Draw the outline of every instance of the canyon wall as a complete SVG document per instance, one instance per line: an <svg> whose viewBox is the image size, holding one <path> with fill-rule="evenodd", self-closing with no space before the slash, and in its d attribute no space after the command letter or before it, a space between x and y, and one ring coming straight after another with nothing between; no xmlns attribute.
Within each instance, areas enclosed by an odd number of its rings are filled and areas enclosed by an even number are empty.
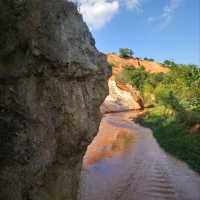
<svg viewBox="0 0 200 200"><path fill-rule="evenodd" d="M0 164L0 200L66 200L76 199L82 158L87 146L91 141L98 128L101 116L99 112L99 107L108 92L107 79L110 75L105 57L95 49L95 42L82 18L73 4L65 0L0 0L0 7Z"/></svg>

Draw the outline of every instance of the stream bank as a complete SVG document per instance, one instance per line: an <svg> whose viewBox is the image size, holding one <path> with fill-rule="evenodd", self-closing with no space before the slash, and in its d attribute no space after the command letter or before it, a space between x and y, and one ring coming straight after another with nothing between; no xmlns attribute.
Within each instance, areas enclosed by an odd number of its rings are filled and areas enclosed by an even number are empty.
<svg viewBox="0 0 200 200"><path fill-rule="evenodd" d="M200 200L200 176L189 168L188 165L178 160L164 152L160 147L154 137L151 130L135 123L132 119L138 115L138 112L130 112L124 112L105 114L103 118L97 135L89 147L83 161L82 175L81 180L81 186L79 196L79 200L142 200L168 199L173 200Z"/></svg>

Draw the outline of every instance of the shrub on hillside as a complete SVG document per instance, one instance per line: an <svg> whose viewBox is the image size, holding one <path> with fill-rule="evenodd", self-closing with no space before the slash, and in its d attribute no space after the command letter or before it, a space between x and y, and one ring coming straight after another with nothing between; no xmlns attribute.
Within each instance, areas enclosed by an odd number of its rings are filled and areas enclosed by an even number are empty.
<svg viewBox="0 0 200 200"><path fill-rule="evenodd" d="M162 63L165 65L169 67L176 67L178 65L174 62L169 60L166 60Z"/></svg>
<svg viewBox="0 0 200 200"><path fill-rule="evenodd" d="M122 73L117 76L117 79L123 82L132 84L135 87L140 90L142 90L142 88L146 79L147 79L148 73L146 72L144 67L136 68L131 67L127 67Z"/></svg>
<svg viewBox="0 0 200 200"><path fill-rule="evenodd" d="M171 66L171 67L169 72L164 74L147 74L144 84L141 91L142 94L146 103L155 105L155 107L151 108L146 116L142 120L143 124L152 128L155 136L163 148L167 151L175 155L179 158L185 161L196 170L200 173L200 131L197 129L195 133L191 134L191 128L200 124L200 69L194 65L178 65L175 63L166 63Z"/></svg>
<svg viewBox="0 0 200 200"><path fill-rule="evenodd" d="M198 112L200 116L200 70L197 66L193 65L178 65L175 63L168 73L162 74L164 73L153 74L146 72L143 67L137 68L129 67L122 72L118 77L121 81L126 82L131 84L139 90L143 96L145 103L146 104L163 105L167 109L177 113L177 117L184 121L184 114L186 119L186 115L190 112L194 113ZM196 123L196 119L194 122Z"/></svg>
<svg viewBox="0 0 200 200"><path fill-rule="evenodd" d="M110 70L114 69L112 68L115 67L115 64L110 62L109 64L108 62L108 66Z"/></svg>
<svg viewBox="0 0 200 200"><path fill-rule="evenodd" d="M153 58L149 58L145 57L144 60L148 61L152 61L153 63L154 59Z"/></svg>
<svg viewBox="0 0 200 200"><path fill-rule="evenodd" d="M119 56L124 58L128 58L133 57L134 53L132 49L126 48L120 48L119 51Z"/></svg>

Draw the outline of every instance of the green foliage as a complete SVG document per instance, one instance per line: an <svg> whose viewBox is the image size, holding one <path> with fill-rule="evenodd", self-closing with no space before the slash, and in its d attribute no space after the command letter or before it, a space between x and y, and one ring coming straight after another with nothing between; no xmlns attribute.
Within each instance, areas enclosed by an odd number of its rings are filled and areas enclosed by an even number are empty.
<svg viewBox="0 0 200 200"><path fill-rule="evenodd" d="M145 57L144 60L148 61L152 61L153 63L154 59L153 58L149 58Z"/></svg>
<svg viewBox="0 0 200 200"><path fill-rule="evenodd" d="M147 78L148 74L145 70L144 67L136 68L131 67L127 67L122 73L118 75L117 79L123 82L132 84L135 87L140 90L141 90L143 86L145 81Z"/></svg>
<svg viewBox="0 0 200 200"><path fill-rule="evenodd" d="M199 107L200 105L200 69L194 66L188 65L190 66L182 65L178 67L173 67L169 73L167 74L162 82L162 85L173 91L179 101L185 108L185 109L192 110L196 110L200 111Z"/></svg>
<svg viewBox="0 0 200 200"><path fill-rule="evenodd" d="M121 48L120 47L119 52L120 57L127 58L133 57L134 53L132 49L126 48Z"/></svg>
<svg viewBox="0 0 200 200"><path fill-rule="evenodd" d="M158 141L161 146L162 147L168 152L174 155L178 158L185 161L186 162L195 170L199 172L200 172L200 134L192 134L188 133L188 130L184 123L183 123L174 115L169 112L166 112L166 108L163 106L159 106L154 108L149 112L150 113L143 118L140 122L145 126L152 128L154 135Z"/></svg>
<svg viewBox="0 0 200 200"><path fill-rule="evenodd" d="M170 61L170 63L166 62L170 67L170 71L167 73L152 74L145 72L144 68L128 68L123 71L121 75L121 80L130 83L140 91L145 102L145 106L153 105L154 107L149 112L143 120L143 123L153 129L155 136L163 148L189 164L196 170L200 172L200 133L192 134L189 133L190 128L196 124L200 124L200 69L194 65L178 65Z"/></svg>
<svg viewBox="0 0 200 200"><path fill-rule="evenodd" d="M166 60L162 63L165 65L169 67L176 67L178 65L174 62L169 60Z"/></svg>
<svg viewBox="0 0 200 200"><path fill-rule="evenodd" d="M116 66L112 63L108 63L108 66L111 71L113 67L114 67Z"/></svg>
<svg viewBox="0 0 200 200"><path fill-rule="evenodd" d="M175 64L177 66L171 68L169 72L164 74L162 73L152 74L145 71L144 67L139 68L127 67L117 78L121 81L132 84L135 87L143 94L144 100L150 97L151 99L151 104L158 105L164 105L166 108L171 109L176 112L185 113L182 111L189 111L200 112L200 70L197 66L193 65L179 65Z"/></svg>

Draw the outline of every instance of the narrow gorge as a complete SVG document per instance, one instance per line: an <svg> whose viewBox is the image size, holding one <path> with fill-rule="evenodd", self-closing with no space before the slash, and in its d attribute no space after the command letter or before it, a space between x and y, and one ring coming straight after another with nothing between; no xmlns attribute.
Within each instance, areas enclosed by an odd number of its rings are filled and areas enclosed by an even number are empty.
<svg viewBox="0 0 200 200"><path fill-rule="evenodd" d="M0 200L167 200L200 200L200 89L200 69L198 65L188 64L178 64L174 61L164 60L159 53L169 56L171 52L165 49L165 44L158 37L165 41L165 34L155 38L156 31L152 32L153 37L147 37L154 28L142 31L148 24L141 25L145 20L138 20L142 15L134 15L134 8L140 9L140 1L102 0L0 0ZM106 54L99 52L91 31L97 40L98 48L105 52L111 52ZM176 1L169 1L170 5L166 6L168 11ZM142 57L149 52L155 58ZM156 7L157 3L151 3L151 7ZM152 39L152 45L145 40ZM130 47L120 48L124 45L130 45ZM108 21L110 26L104 29ZM118 52L112 52L117 46ZM184 49L178 52L184 55ZM158 44L160 52L155 48ZM112 23L115 17L117 23ZM179 36L181 29L177 29Z"/></svg>
<svg viewBox="0 0 200 200"><path fill-rule="evenodd" d="M87 146L97 132L101 117L99 107L108 93L107 80L110 75L105 56L97 51L94 40L73 3L63 0L0 0L0 7L0 124L0 200L67 200L76 199L82 158Z"/></svg>

